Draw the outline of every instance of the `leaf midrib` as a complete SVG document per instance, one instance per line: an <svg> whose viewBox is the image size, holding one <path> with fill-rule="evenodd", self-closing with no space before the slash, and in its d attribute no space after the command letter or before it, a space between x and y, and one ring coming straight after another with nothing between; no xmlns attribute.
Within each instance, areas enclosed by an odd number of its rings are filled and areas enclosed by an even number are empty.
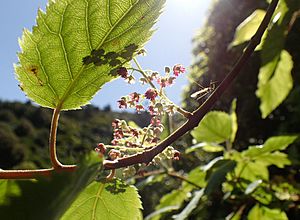
<svg viewBox="0 0 300 220"><path fill-rule="evenodd" d="M91 216L93 220L95 219L96 211L96 207L100 198L100 196L103 190L104 186L104 184L101 184L99 187L98 191L97 192L95 200L93 205L92 212L92 216Z"/></svg>
<svg viewBox="0 0 300 220"><path fill-rule="evenodd" d="M82 65L78 73L69 85L66 91L59 102L58 103L56 107L56 109L58 109L60 110L63 105L64 101L68 98L68 96L76 84L77 80L78 80L85 69L86 67L86 65ZM141 0L137 0L121 17L110 29L99 44L96 48L99 49L103 44L105 42L107 38L119 23L128 15L131 11L140 1Z"/></svg>

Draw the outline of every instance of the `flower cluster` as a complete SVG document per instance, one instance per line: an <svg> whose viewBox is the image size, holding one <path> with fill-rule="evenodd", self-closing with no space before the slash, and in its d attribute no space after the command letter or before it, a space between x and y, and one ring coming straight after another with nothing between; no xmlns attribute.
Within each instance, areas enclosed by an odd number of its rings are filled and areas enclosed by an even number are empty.
<svg viewBox="0 0 300 220"><path fill-rule="evenodd" d="M154 116L158 115L162 115L167 112L169 115L173 115L176 111L175 105L164 96L164 92L163 90L165 87L173 85L175 80L180 74L185 72L185 68L180 64L173 65L173 75L170 75L171 71L170 67L165 67L165 73L162 77L158 72L150 71L143 71L143 77L138 80L143 84L147 84L151 86L144 94L140 94L135 92L128 95L122 97L117 101L119 108L124 109L130 108L134 108L139 113L142 111L147 111L150 115ZM133 75L128 73L128 71L125 67L121 67L118 71L118 74L128 82L132 82L136 80ZM155 86L155 82L159 85L158 90Z"/></svg>

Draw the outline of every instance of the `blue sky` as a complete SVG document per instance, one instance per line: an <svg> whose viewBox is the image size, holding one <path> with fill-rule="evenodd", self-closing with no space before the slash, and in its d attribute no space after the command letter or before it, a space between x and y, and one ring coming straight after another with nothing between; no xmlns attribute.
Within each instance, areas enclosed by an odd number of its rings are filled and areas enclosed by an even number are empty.
<svg viewBox="0 0 300 220"><path fill-rule="evenodd" d="M168 0L164 12L156 26L158 29L152 39L147 43L146 48L148 52L147 56L138 58L144 69L150 69L163 72L165 66L171 66L175 64L180 63L187 67L192 63L192 45L191 40L196 31L202 26L205 20L207 10L210 4L211 0ZM38 7L44 8L48 0L11 0L0 2L0 26L1 30L0 41L0 99L5 100L11 100L26 101L27 99L18 87L18 83L14 76L13 63L17 62L17 57L16 53L19 51L18 38L21 37L23 28L27 28L31 30L31 28L35 23L35 19ZM122 96L134 91L143 92L148 88L135 85L127 85L121 78L105 85L101 91L95 96L91 103L100 107L110 104L113 109L117 109L116 101ZM169 96L175 103L179 104L181 99L181 93L184 86L187 82L186 76L182 75L177 79L177 83L167 91Z"/></svg>

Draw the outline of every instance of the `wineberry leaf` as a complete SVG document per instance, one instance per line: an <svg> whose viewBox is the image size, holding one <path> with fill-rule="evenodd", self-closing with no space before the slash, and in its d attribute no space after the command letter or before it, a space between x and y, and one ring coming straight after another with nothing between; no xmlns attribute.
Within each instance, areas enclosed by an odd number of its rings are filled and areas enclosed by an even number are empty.
<svg viewBox="0 0 300 220"><path fill-rule="evenodd" d="M120 183L120 180L114 180L111 182L105 183L93 182L81 193L62 218L63 219L83 220L88 219L122 219L126 220L131 219L139 219L141 206L141 202L139 196L135 187Z"/></svg>
<svg viewBox="0 0 300 220"><path fill-rule="evenodd" d="M50 0L45 12L38 10L37 25L33 27L32 33L25 29L20 44L22 51L18 54L19 63L15 65L16 74L21 86L28 97L41 106L63 110L77 109L87 104L103 85L116 77L109 73L117 67L131 59L135 50L149 40L153 32L152 27L155 23L166 0L125 0L121 1L113 0L109 1L103 0ZM124 56L123 52L131 51ZM106 55L106 59L102 59Z"/></svg>

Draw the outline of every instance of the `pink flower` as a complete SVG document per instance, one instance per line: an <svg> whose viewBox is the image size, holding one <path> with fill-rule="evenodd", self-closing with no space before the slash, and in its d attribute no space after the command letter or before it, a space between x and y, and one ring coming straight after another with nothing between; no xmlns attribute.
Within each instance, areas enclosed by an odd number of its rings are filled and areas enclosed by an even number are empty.
<svg viewBox="0 0 300 220"><path fill-rule="evenodd" d="M175 64L177 65L174 65L173 69L173 73L175 76L179 76L180 73L184 73L185 71L185 67L184 69L183 65L179 64Z"/></svg>
<svg viewBox="0 0 300 220"><path fill-rule="evenodd" d="M136 110L139 114L140 112L140 111L144 110L144 108L141 104L137 104L136 106Z"/></svg>
<svg viewBox="0 0 300 220"><path fill-rule="evenodd" d="M180 152L176 150L174 150L173 159L176 160L180 160Z"/></svg>
<svg viewBox="0 0 300 220"><path fill-rule="evenodd" d="M131 100L131 101L136 102L138 102L140 98L140 94L139 94L136 92L129 94L129 96Z"/></svg>
<svg viewBox="0 0 300 220"><path fill-rule="evenodd" d="M151 116L152 115L158 115L157 109L152 105L151 104L148 108L148 110Z"/></svg>
<svg viewBox="0 0 300 220"><path fill-rule="evenodd" d="M115 119L112 123L112 127L115 129L119 127L120 120L119 119Z"/></svg>
<svg viewBox="0 0 300 220"><path fill-rule="evenodd" d="M106 151L106 148L104 144L103 143L99 143L97 147L96 146L95 151L99 153L100 154L104 155Z"/></svg>
<svg viewBox="0 0 300 220"><path fill-rule="evenodd" d="M157 91L151 88L150 88L145 92L145 96L147 100L148 99L152 101L154 101L158 94Z"/></svg>
<svg viewBox="0 0 300 220"><path fill-rule="evenodd" d="M115 146L119 144L119 140L113 139L111 142L111 144Z"/></svg>
<svg viewBox="0 0 300 220"><path fill-rule="evenodd" d="M122 129L115 129L114 132L114 138L117 139L122 139L124 137L124 133L123 133Z"/></svg>
<svg viewBox="0 0 300 220"><path fill-rule="evenodd" d="M131 75L126 78L126 82L129 84L134 84L135 83L135 79L134 76Z"/></svg>
<svg viewBox="0 0 300 220"><path fill-rule="evenodd" d="M161 123L161 122L160 118L156 117L153 117L150 122L151 124L151 125L155 126L159 126Z"/></svg>
<svg viewBox="0 0 300 220"><path fill-rule="evenodd" d="M169 85L168 82L167 78L162 77L158 77L160 78L157 78L157 82L160 86L164 88L165 87Z"/></svg>
<svg viewBox="0 0 300 220"><path fill-rule="evenodd" d="M111 150L110 150L108 154L109 154L109 157L113 160L114 160L121 156L121 152L118 150L113 149Z"/></svg>
<svg viewBox="0 0 300 220"><path fill-rule="evenodd" d="M122 108L126 109L127 108L127 104L126 99L127 98L123 97L121 99L117 101L119 105L119 108L123 109Z"/></svg>
<svg viewBox="0 0 300 220"><path fill-rule="evenodd" d="M137 129L131 128L130 132L134 137L138 137L139 135L139 133Z"/></svg>

